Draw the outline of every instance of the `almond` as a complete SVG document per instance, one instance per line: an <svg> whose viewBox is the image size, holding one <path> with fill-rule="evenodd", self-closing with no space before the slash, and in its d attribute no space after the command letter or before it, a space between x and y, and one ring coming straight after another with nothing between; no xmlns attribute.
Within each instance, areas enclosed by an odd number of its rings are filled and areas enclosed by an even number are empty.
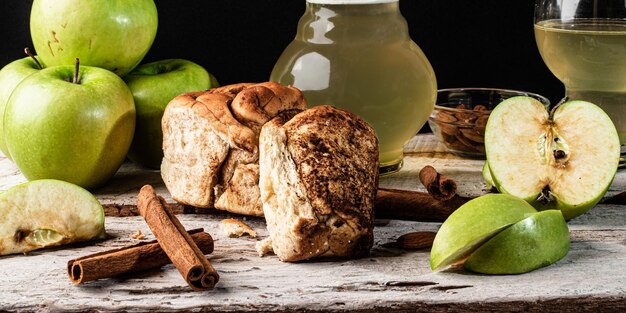
<svg viewBox="0 0 626 313"><path fill-rule="evenodd" d="M431 247L435 237L437 233L433 232L411 232L413 233L408 233L401 236L396 240L397 247L401 249L412 250L426 249Z"/></svg>

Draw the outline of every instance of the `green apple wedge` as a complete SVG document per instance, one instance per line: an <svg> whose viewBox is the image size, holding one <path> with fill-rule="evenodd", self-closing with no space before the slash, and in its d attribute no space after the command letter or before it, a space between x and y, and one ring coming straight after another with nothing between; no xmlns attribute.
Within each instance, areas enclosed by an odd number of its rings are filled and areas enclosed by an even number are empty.
<svg viewBox="0 0 626 313"><path fill-rule="evenodd" d="M104 211L98 200L90 193L84 189L73 184L57 180L36 180L13 187L6 191L0 193L0 255L23 253L37 249L74 242L105 238L104 219Z"/></svg>
<svg viewBox="0 0 626 313"><path fill-rule="evenodd" d="M27 77L32 74L35 73L41 69L40 65L35 61L34 57L29 56L12 62L3 67L0 71L0 151L11 160L4 138L4 133L2 119L6 105L11 94L18 84Z"/></svg>
<svg viewBox="0 0 626 313"><path fill-rule="evenodd" d="M14 162L28 180L45 179L58 179L79 185L84 188L91 189L101 185L113 176L124 160L131 143L135 126L135 109L132 94L121 78L109 71L99 68L83 66L76 72L76 67L66 66L48 67L29 76L20 83L12 94L7 105L3 119L6 144Z"/></svg>
<svg viewBox="0 0 626 313"><path fill-rule="evenodd" d="M201 66L193 62L181 59L169 59L140 65L123 78L133 94L137 115L137 121L134 138L128 156L133 161L147 168L159 169L163 158L161 120L166 106L175 97L186 92L205 90L219 86L216 79Z"/></svg>
<svg viewBox="0 0 626 313"><path fill-rule="evenodd" d="M460 261L469 255L477 248L485 242L506 228L537 212L530 204L514 196L502 194L489 194L470 200L450 215L442 225L434 240L430 256L430 265L433 270L441 269Z"/></svg>
<svg viewBox="0 0 626 313"><path fill-rule="evenodd" d="M157 8L153 0L35 0L31 6L30 27L31 37L36 51L45 66L70 65L74 64L75 58L79 58L84 65L105 68L121 76L125 75L138 65L149 50L156 35L158 24Z"/></svg>
<svg viewBox="0 0 626 313"><path fill-rule="evenodd" d="M502 102L491 113L485 130L485 144L487 160L493 183L500 192L510 194L525 200L539 210L554 209L561 210L566 220L571 219L584 213L596 205L608 189L616 173L620 155L620 141L615 127L605 112L594 104L583 101L568 101L558 106L550 112L538 101L529 97L513 97Z"/></svg>
<svg viewBox="0 0 626 313"><path fill-rule="evenodd" d="M477 248L464 263L464 268L476 272L488 274L516 274L525 273L554 263L566 255L570 247L569 232L568 227L561 212L557 210L545 210L537 213L507 228Z"/></svg>

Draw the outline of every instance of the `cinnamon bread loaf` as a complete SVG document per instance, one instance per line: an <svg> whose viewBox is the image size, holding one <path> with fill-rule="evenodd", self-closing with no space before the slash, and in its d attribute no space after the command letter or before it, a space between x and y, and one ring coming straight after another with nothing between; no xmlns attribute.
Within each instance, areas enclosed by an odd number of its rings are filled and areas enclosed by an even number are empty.
<svg viewBox="0 0 626 313"><path fill-rule="evenodd" d="M378 142L373 129L357 115L328 106L319 106L302 112L295 110L283 112L262 127L260 138L260 189L264 212L274 251L280 260L288 262L299 261L319 257L359 257L368 253L373 243L373 209L378 177Z"/></svg>
<svg viewBox="0 0 626 313"><path fill-rule="evenodd" d="M268 82L257 84L245 83L221 87L202 92L194 92L182 94L171 101L166 108L162 120L164 158L161 167L161 174L166 186L175 200L182 203L203 208L215 208L241 214L261 216L263 214L258 185L259 173L259 164L258 136L262 126L273 117L285 110L306 108L306 102L301 92L295 88Z"/></svg>

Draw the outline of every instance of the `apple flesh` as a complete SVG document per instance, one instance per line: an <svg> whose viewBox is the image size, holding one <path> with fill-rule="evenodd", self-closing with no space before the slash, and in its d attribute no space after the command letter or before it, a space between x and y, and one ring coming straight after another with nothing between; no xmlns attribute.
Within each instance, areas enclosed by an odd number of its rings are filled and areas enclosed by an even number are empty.
<svg viewBox="0 0 626 313"><path fill-rule="evenodd" d="M565 256L569 248L569 234L567 225L560 211L554 210L538 212L524 200L505 194L489 194L469 201L448 217L437 233L431 251L431 269L440 270L453 265L463 264L466 269L476 272L488 274L521 274L554 263Z"/></svg>
<svg viewBox="0 0 626 313"><path fill-rule="evenodd" d="M0 193L0 255L23 253L37 249L80 241L105 238L104 221L104 212L100 203L91 193L80 187L66 182L55 180L37 180L18 185Z"/></svg>
<svg viewBox="0 0 626 313"><path fill-rule="evenodd" d="M615 127L605 112L594 104L582 101L570 101L560 105L550 112L538 101L529 97L513 97L502 102L491 113L485 130L485 146L490 175L496 188L501 192L510 194L525 200L539 210L552 209L561 210L566 220L571 219L584 213L596 205L608 189L616 173L620 156L620 141Z"/></svg>
<svg viewBox="0 0 626 313"><path fill-rule="evenodd" d="M163 137L161 127L161 120L166 106L175 97L186 92L206 90L218 86L217 81L201 66L190 61L179 59L169 59L141 65L128 74L124 78L133 95L136 107L137 121L134 138L128 156L133 161L147 168L159 169L163 158L162 143Z"/></svg>
<svg viewBox="0 0 626 313"><path fill-rule="evenodd" d="M89 189L97 187L112 177L124 160L131 143L135 126L135 109L132 95L123 80L110 71L94 67L80 66L77 84L72 82L75 68L68 66L58 66L44 69L27 77L15 89L7 105L4 116L4 128L6 144L13 160L27 179L32 180L49 178L67 181Z"/></svg>
<svg viewBox="0 0 626 313"><path fill-rule="evenodd" d="M60 65L73 65L75 58L79 58L83 65L105 68L121 76L125 75L138 65L149 50L155 38L158 24L157 10L153 0L92 0L88 1L80 0L35 0L32 5L30 21L30 28L32 40L36 51L45 67Z"/></svg>
<svg viewBox="0 0 626 313"><path fill-rule="evenodd" d="M535 214L507 228L480 246L464 263L464 268L476 272L488 274L520 274L555 263L566 255L570 247L569 232L567 225L561 212L557 210L546 210Z"/></svg>
<svg viewBox="0 0 626 313"><path fill-rule="evenodd" d="M2 118L4 113L5 108L10 96L17 85L28 76L40 70L39 66L36 63L31 57L24 57L26 58L19 59L8 64L0 70L0 151L11 160L4 138L4 126Z"/></svg>

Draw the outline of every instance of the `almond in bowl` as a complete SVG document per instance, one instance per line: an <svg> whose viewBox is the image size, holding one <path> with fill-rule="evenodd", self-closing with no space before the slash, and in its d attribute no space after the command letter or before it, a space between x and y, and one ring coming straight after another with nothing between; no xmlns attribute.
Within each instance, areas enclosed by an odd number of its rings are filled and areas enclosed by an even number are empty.
<svg viewBox="0 0 626 313"><path fill-rule="evenodd" d="M485 159L484 137L485 127L491 111L502 101L515 96L529 96L538 100L548 108L551 102L546 98L540 95L522 91L486 88L455 88L438 90L437 102L431 115L428 120L430 128L440 141L450 152L463 157L479 159Z"/></svg>

